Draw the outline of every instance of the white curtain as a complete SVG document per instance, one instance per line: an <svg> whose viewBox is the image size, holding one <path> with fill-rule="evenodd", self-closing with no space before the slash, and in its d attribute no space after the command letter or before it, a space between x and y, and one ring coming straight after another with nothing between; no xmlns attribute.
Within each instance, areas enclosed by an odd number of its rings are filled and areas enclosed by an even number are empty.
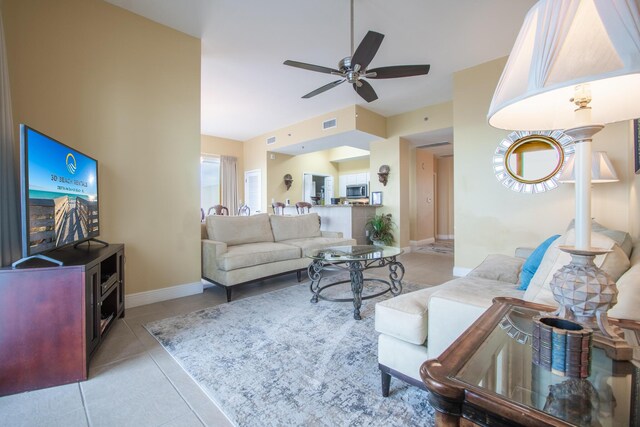
<svg viewBox="0 0 640 427"><path fill-rule="evenodd" d="M230 156L221 156L220 161L221 191L221 205L226 206L229 210L229 215L236 215L239 207L238 200L237 163L237 158Z"/></svg>
<svg viewBox="0 0 640 427"><path fill-rule="evenodd" d="M14 261L20 258L21 254L20 245L20 214L18 192L18 182L15 164L16 160L14 146L12 113L4 29L1 9L0 12L0 265L5 266L9 265Z"/></svg>

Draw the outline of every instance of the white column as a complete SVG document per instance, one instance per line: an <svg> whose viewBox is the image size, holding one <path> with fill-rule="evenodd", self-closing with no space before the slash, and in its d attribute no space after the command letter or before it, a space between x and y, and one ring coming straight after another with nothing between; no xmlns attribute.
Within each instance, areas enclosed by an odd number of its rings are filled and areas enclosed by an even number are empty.
<svg viewBox="0 0 640 427"><path fill-rule="evenodd" d="M591 247L591 166L592 160L591 151L591 138L575 143L575 162L574 166L575 176L575 227L576 235L575 248L587 250Z"/></svg>

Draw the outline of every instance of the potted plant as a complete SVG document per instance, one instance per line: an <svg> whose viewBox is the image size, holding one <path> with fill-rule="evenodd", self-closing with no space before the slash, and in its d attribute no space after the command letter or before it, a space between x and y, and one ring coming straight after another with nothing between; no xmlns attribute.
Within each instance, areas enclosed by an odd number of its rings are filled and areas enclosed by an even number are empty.
<svg viewBox="0 0 640 427"><path fill-rule="evenodd" d="M391 245L394 241L394 237L392 233L392 230L395 225L391 218L391 214L378 214L368 220L365 227L368 232L369 237L373 244L377 246L386 246Z"/></svg>

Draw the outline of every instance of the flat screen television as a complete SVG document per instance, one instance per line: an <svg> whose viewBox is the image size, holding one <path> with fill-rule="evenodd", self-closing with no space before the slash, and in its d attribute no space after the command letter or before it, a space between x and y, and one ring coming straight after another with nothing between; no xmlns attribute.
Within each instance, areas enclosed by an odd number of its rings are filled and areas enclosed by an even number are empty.
<svg viewBox="0 0 640 427"><path fill-rule="evenodd" d="M75 244L97 237L99 232L98 185L98 164L96 160L21 123L20 127L21 147L21 184L22 256L26 258L68 245Z"/></svg>

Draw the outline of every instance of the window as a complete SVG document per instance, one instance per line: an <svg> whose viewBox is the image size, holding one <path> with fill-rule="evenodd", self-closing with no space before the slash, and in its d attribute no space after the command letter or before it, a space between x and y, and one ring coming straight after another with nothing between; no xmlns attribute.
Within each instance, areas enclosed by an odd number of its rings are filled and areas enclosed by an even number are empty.
<svg viewBox="0 0 640 427"><path fill-rule="evenodd" d="M207 215L209 208L220 203L220 160L218 157L210 156L201 156L201 206Z"/></svg>

